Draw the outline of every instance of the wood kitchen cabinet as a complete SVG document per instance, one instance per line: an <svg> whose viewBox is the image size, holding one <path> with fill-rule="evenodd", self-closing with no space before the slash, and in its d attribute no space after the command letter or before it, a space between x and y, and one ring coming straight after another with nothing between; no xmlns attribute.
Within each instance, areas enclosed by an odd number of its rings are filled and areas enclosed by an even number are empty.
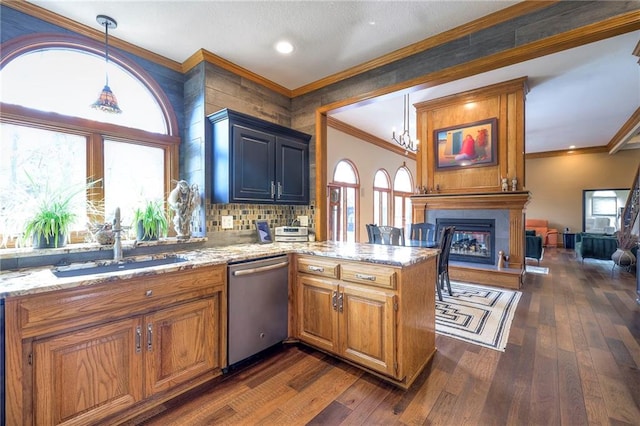
<svg viewBox="0 0 640 426"><path fill-rule="evenodd" d="M435 298L433 288L435 280L435 258L404 268L376 265L317 256L297 255L296 272L297 337L303 342L354 363L406 389L424 367L435 351Z"/></svg>
<svg viewBox="0 0 640 426"><path fill-rule="evenodd" d="M130 279L118 282L6 299L7 336L7 424L40 425L118 423L221 374L226 361L226 266L216 266Z"/></svg>
<svg viewBox="0 0 640 426"><path fill-rule="evenodd" d="M208 135L211 146L210 180L212 189L212 199L214 203L227 203L238 202L284 204L309 204L309 141L312 136L288 128L237 112L226 109L213 114L208 117L211 124Z"/></svg>

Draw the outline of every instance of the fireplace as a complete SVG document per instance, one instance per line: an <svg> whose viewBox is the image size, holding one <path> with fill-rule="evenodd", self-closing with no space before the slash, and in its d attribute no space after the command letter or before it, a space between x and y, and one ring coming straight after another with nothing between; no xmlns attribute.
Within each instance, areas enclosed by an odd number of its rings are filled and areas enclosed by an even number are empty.
<svg viewBox="0 0 640 426"><path fill-rule="evenodd" d="M437 235L440 235L442 228L449 226L455 226L455 231L451 245L450 256L450 260L473 263L488 264L495 264L495 219L477 219L455 218L436 218Z"/></svg>

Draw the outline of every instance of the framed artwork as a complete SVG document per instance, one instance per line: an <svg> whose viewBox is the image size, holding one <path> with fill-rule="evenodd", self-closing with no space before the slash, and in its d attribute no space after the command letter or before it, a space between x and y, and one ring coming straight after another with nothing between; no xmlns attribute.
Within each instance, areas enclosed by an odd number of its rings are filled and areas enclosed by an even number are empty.
<svg viewBox="0 0 640 426"><path fill-rule="evenodd" d="M256 230L258 237L260 243L272 243L273 241L270 229L267 220L256 220L255 224L256 226Z"/></svg>
<svg viewBox="0 0 640 426"><path fill-rule="evenodd" d="M434 130L435 166L437 170L447 170L472 167L497 165L497 118L490 119Z"/></svg>

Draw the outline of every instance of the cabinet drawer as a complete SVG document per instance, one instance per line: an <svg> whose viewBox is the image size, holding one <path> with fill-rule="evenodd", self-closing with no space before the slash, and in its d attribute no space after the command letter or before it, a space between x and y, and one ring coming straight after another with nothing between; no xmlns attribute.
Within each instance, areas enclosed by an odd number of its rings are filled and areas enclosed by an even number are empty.
<svg viewBox="0 0 640 426"><path fill-rule="evenodd" d="M393 268L360 263L358 264L348 263L341 263L341 279L346 282L349 282L363 284L392 289L396 289L397 273Z"/></svg>
<svg viewBox="0 0 640 426"><path fill-rule="evenodd" d="M218 265L213 267L209 267L134 278L127 280L37 295L26 296L17 300L20 323L23 337L33 336L68 328L68 322L72 319L75 326L113 319L159 308L168 303L173 303L213 294L226 284L226 265Z"/></svg>
<svg viewBox="0 0 640 426"><path fill-rule="evenodd" d="M311 258L305 257L299 257L297 260L297 268L298 272L332 278L339 278L339 262L315 257Z"/></svg>

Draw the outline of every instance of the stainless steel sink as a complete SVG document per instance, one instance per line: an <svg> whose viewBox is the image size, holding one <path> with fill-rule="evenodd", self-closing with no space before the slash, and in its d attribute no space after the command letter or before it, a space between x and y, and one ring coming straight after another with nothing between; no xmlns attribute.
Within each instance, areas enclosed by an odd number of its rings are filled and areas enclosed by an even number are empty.
<svg viewBox="0 0 640 426"><path fill-rule="evenodd" d="M57 268L51 271L58 278L82 276L131 270L177 263L187 261L188 259L176 256L169 256L162 258L138 260L132 259L107 264L86 266L84 265Z"/></svg>

